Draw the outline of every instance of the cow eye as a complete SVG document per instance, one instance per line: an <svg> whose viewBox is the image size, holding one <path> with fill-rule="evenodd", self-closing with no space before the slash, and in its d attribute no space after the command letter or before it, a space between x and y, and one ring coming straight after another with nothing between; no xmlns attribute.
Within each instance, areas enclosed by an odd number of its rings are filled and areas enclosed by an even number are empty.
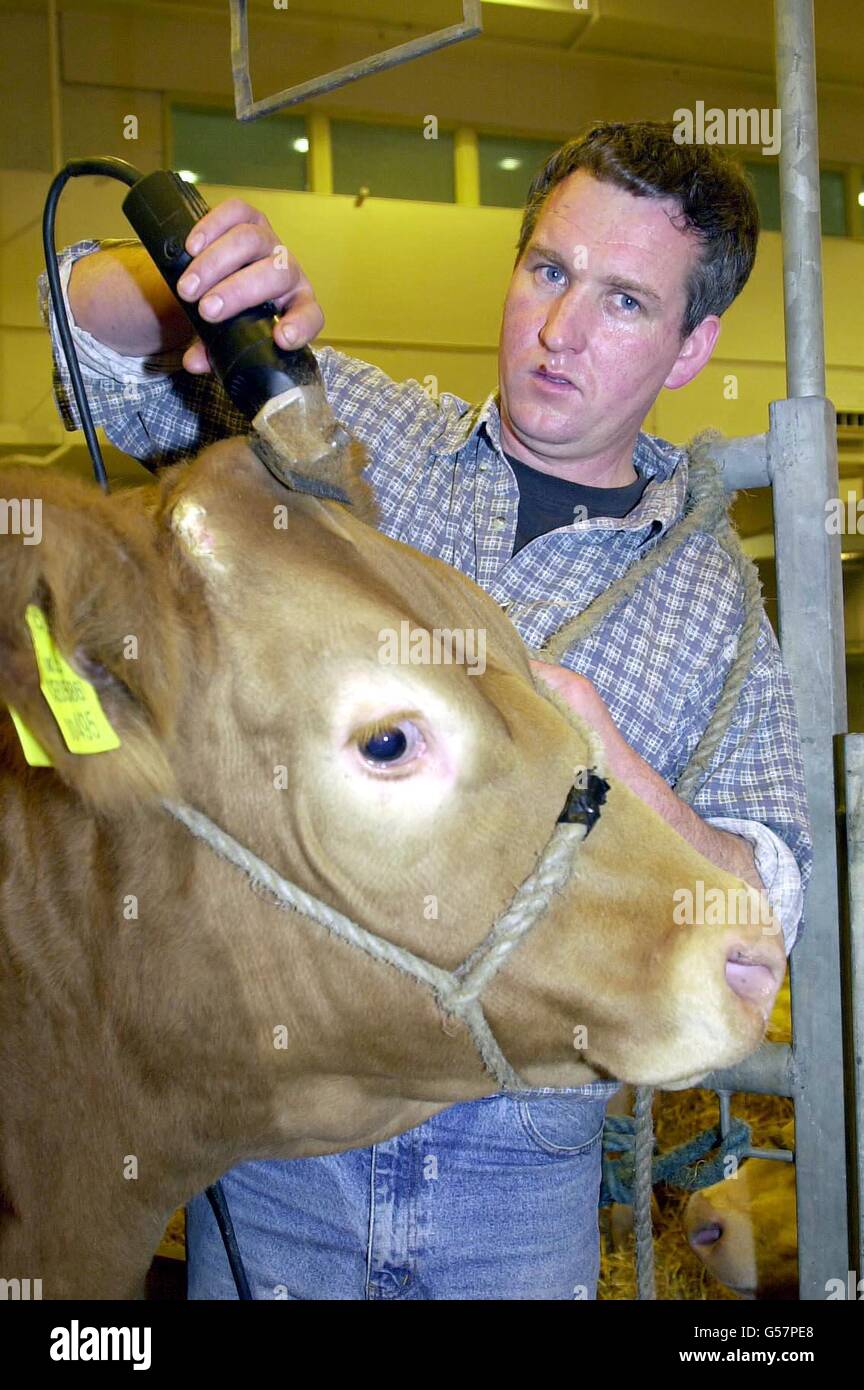
<svg viewBox="0 0 864 1390"><path fill-rule="evenodd" d="M372 730L361 733L357 745L364 762L377 770L386 770L393 767L401 767L414 761L425 748L423 737L417 725L407 719L391 723L381 723Z"/></svg>

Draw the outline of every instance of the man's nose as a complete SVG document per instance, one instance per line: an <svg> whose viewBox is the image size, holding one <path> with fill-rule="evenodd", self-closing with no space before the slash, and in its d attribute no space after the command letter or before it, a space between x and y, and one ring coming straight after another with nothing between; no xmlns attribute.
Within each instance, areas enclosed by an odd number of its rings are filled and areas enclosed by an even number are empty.
<svg viewBox="0 0 864 1390"><path fill-rule="evenodd" d="M539 335L543 343L550 352L559 352L568 350L578 353L584 351L589 335L588 313L587 306L582 298L571 290L555 300L550 306Z"/></svg>

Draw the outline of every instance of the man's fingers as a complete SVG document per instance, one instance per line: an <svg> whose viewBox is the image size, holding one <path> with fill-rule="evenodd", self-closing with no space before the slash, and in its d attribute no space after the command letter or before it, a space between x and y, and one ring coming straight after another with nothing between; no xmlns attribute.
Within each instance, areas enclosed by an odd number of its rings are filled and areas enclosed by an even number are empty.
<svg viewBox="0 0 864 1390"><path fill-rule="evenodd" d="M194 257L176 286L179 297L195 305L202 318L216 325L269 301L275 305L279 321L274 330L274 339L281 348L299 350L321 332L325 318L306 276L287 247L276 241L276 235L264 215L241 199L228 199L202 217L186 238L186 248ZM202 342L196 338L183 356L184 367L191 372L202 373L212 369Z"/></svg>
<svg viewBox="0 0 864 1390"><path fill-rule="evenodd" d="M290 306L281 314L274 335L275 340L282 348L298 349L314 339L322 330L324 323L324 315L311 289L304 288L297 291L291 300Z"/></svg>
<svg viewBox="0 0 864 1390"><path fill-rule="evenodd" d="M606 712L605 704L593 685L586 677L559 665L538 662L529 658L529 663L536 677L556 691L576 713L594 722L603 717Z"/></svg>
<svg viewBox="0 0 864 1390"><path fill-rule="evenodd" d="M274 234L268 224L258 225L243 223L233 226L192 260L178 282L177 289L181 297L191 302L198 301L203 316L217 321L278 295L289 293L296 287L301 275L298 265L286 248L274 243ZM217 295L222 301L223 308L206 309L208 295Z"/></svg>
<svg viewBox="0 0 864 1390"><path fill-rule="evenodd" d="M536 676L543 680L557 690L578 688L578 683L582 678L575 673L557 664L537 661L529 658L529 663Z"/></svg>
<svg viewBox="0 0 864 1390"><path fill-rule="evenodd" d="M266 225L266 219L260 211L242 199L231 198L225 200L207 212L190 231L186 239L185 246L190 255L196 256L231 227L240 222Z"/></svg>
<svg viewBox="0 0 864 1390"><path fill-rule="evenodd" d="M186 350L183 356L182 361L184 368L191 373L198 374L206 373L212 369L206 349L199 338L195 338Z"/></svg>
<svg viewBox="0 0 864 1390"><path fill-rule="evenodd" d="M298 301L279 318L273 335L277 345L285 349L297 350L312 340L322 331L325 316L310 290L298 297ZM193 374L202 374L211 371L212 367L204 344L196 336L182 357L183 368ZM286 328L291 336L286 337Z"/></svg>

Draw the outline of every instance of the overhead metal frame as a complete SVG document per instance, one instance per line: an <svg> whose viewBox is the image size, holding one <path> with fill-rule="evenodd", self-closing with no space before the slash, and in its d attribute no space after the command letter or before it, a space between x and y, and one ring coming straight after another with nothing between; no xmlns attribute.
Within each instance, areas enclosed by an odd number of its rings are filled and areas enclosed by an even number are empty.
<svg viewBox="0 0 864 1390"><path fill-rule="evenodd" d="M253 100L250 68L247 11L247 0L229 0L231 28L231 55L236 114L239 121L251 121L332 91L340 87L475 36L482 33L481 0L462 0L463 21L459 23L398 45L257 101Z"/></svg>

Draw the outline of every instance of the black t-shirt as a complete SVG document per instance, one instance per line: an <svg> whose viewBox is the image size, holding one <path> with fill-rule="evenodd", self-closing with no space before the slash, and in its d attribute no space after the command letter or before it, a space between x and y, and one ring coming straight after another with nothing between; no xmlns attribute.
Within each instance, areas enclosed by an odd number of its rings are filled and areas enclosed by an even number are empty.
<svg viewBox="0 0 864 1390"><path fill-rule="evenodd" d="M587 509L582 515L589 519L601 516L624 517L637 505L650 479L638 475L634 482L623 487L605 488L588 486L538 471L505 452L505 457L512 467L519 489L519 503L514 555L534 538L565 525L572 524L575 518L574 509L578 506Z"/></svg>

